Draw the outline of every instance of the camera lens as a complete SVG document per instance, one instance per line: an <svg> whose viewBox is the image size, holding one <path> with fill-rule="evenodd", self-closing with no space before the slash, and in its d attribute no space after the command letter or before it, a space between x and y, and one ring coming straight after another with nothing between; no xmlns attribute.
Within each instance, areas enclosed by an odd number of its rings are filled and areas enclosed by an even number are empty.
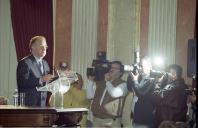
<svg viewBox="0 0 198 128"><path fill-rule="evenodd" d="M95 69L93 68L87 68L87 76L95 76Z"/></svg>

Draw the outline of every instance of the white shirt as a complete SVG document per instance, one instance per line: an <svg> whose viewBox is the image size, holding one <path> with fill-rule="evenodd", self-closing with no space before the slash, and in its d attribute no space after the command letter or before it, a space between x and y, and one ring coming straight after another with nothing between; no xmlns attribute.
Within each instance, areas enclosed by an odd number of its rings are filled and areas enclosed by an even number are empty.
<svg viewBox="0 0 198 128"><path fill-rule="evenodd" d="M88 80L87 86L86 89L86 93L87 99L93 99L95 94L96 86L95 87L95 82Z"/></svg>
<svg viewBox="0 0 198 128"><path fill-rule="evenodd" d="M119 86L114 87L111 82L107 81L106 83L106 87L101 98L100 104L102 104L104 97L107 91L113 98L121 97L122 96L126 96L128 92L127 86L125 82L118 85ZM87 95L87 99L93 99L94 97L95 92L96 88L95 89L94 82L89 80L88 81L88 82L86 90Z"/></svg>
<svg viewBox="0 0 198 128"><path fill-rule="evenodd" d="M119 86L114 87L111 82L107 81L106 84L106 88L109 94L114 98L121 97L122 96L126 96L128 92L127 86L125 82L118 85Z"/></svg>
<svg viewBox="0 0 198 128"><path fill-rule="evenodd" d="M43 74L44 70L43 67L42 58L39 59L38 57L34 56L38 65L39 65L40 62L41 66L41 71Z"/></svg>
<svg viewBox="0 0 198 128"><path fill-rule="evenodd" d="M102 105L103 100L106 93L107 91L113 98L117 98L122 96L126 96L128 92L127 86L125 82L118 85L119 86L114 87L111 82L107 81L106 83L106 87L104 91L100 101L100 105Z"/></svg>

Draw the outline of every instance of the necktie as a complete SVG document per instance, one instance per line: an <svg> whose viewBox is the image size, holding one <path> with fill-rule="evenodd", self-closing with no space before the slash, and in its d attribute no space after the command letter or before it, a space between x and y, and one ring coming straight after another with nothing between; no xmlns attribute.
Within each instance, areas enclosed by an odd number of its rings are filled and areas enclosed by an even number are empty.
<svg viewBox="0 0 198 128"><path fill-rule="evenodd" d="M40 106L43 107L47 106L46 105L46 101L47 93L45 92L41 92L41 102ZM38 64L42 74L44 73L43 68L42 62L40 61L39 60Z"/></svg>
<svg viewBox="0 0 198 128"><path fill-rule="evenodd" d="M43 74L43 67L42 62L39 61L38 64L42 74Z"/></svg>

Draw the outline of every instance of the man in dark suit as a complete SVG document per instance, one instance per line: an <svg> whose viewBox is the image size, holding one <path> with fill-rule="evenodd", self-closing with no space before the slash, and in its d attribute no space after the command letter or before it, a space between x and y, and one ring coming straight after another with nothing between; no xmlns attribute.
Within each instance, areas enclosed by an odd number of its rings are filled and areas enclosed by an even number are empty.
<svg viewBox="0 0 198 128"><path fill-rule="evenodd" d="M134 91L136 96L135 96L134 100L135 104L134 105L134 109L132 113L131 112L131 116L133 119L133 125L132 123L133 128L156 128L156 121L154 113L155 111L155 107L152 101L152 96L155 86L155 79L150 76L150 72L152 69L152 64L149 58L149 57L146 56L142 58L140 63L141 67L141 68L137 73L135 72L131 72L128 77L127 82L127 86L129 91L133 92Z"/></svg>
<svg viewBox="0 0 198 128"><path fill-rule="evenodd" d="M36 87L43 86L51 80L52 80L53 76L54 75L48 74L50 70L48 64L43 58L45 57L46 53L47 45L45 37L41 36L34 36L30 41L29 47L30 49L31 55L28 56L19 61L17 68L17 84L19 93L25 93L25 105L28 106L42 106L42 107L46 106L46 104L47 92L38 92L36 89Z"/></svg>

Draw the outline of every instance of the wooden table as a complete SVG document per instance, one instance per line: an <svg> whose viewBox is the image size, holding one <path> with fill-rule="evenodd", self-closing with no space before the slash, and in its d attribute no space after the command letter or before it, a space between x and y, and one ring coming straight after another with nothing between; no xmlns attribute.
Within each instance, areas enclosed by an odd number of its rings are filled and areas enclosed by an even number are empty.
<svg viewBox="0 0 198 128"><path fill-rule="evenodd" d="M0 105L0 126L13 127L13 126L18 127L50 127L54 125L61 126L75 126L79 123L82 118L83 114L86 114L88 110L85 108L64 108L64 109L48 107L43 108L37 107L38 108L28 107L16 107L8 105Z"/></svg>

